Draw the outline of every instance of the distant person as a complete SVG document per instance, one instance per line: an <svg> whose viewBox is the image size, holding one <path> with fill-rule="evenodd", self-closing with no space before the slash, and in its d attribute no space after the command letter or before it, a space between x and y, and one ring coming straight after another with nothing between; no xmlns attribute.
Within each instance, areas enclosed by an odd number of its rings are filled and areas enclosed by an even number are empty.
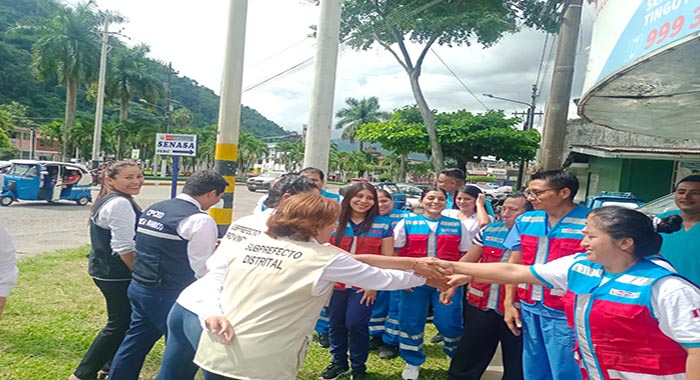
<svg viewBox="0 0 700 380"><path fill-rule="evenodd" d="M339 203L342 201L342 197L338 194L329 192L325 190L325 184L324 173L322 170L312 167L308 167L301 170L299 174L308 178L314 183L321 189L321 195L328 198L335 200Z"/></svg>
<svg viewBox="0 0 700 380"><path fill-rule="evenodd" d="M16 284L19 272L16 263L16 250L7 231L4 226L0 223L0 319L2 319L3 312L11 289Z"/></svg>
<svg viewBox="0 0 700 380"><path fill-rule="evenodd" d="M106 326L96 336L79 365L69 377L70 380L82 380L105 378L110 369L112 359L123 339L130 322L131 308L127 294L130 283L135 253L135 233L138 220L141 214L141 208L132 197L139 194L144 182L141 168L130 160L112 162L104 166L100 173L101 188L94 202L89 223L90 229L91 250L88 259L88 273L105 298L108 318Z"/></svg>
<svg viewBox="0 0 700 380"><path fill-rule="evenodd" d="M683 223L679 231L668 234L662 234L663 240L660 252L662 256L670 262L679 273L685 276L697 285L700 285L700 175L691 175L679 180L674 193L674 200L678 210L670 211L656 216L662 218L675 214L681 216Z"/></svg>
<svg viewBox="0 0 700 380"><path fill-rule="evenodd" d="M438 186L446 191L447 197L446 209L458 209L457 205L454 203L458 190L464 185L466 178L464 171L457 168L449 168L441 171L438 177Z"/></svg>
<svg viewBox="0 0 700 380"><path fill-rule="evenodd" d="M109 379L128 380L137 380L145 358L157 340L167 333L167 315L183 289L206 273L206 261L214 251L218 236L217 223L205 211L220 201L228 184L221 175L209 170L196 172L187 179L181 193L175 198L159 202L146 209L139 220L135 241L136 254L131 284L128 293L132 309L131 323L123 341L114 357Z"/></svg>
<svg viewBox="0 0 700 380"><path fill-rule="evenodd" d="M573 255L581 251L581 243L589 209L575 204L573 200L579 188L578 180L574 175L562 170L540 171L532 175L525 194L535 210L524 213L517 218L504 243L505 248L511 250L510 263L529 265L551 262L561 258ZM581 372L571 353L574 349L575 340L573 332L567 324L562 297L564 293L560 290L534 283L517 287L517 292L521 308L519 315L512 306L514 301L515 285L507 285L504 302L505 307L504 318L513 333L519 335L522 326L523 342L523 372L526 380L554 380L563 379L572 380L581 379Z"/></svg>

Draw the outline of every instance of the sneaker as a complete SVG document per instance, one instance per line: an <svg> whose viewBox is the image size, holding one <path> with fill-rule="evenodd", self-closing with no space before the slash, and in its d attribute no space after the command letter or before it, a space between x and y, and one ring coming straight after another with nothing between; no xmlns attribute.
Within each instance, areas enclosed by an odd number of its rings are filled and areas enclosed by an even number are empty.
<svg viewBox="0 0 700 380"><path fill-rule="evenodd" d="M326 380L334 380L343 375L350 373L350 369L346 366L342 366L341 364L335 363L332 362L322 373L319 377L319 379Z"/></svg>
<svg viewBox="0 0 700 380"><path fill-rule="evenodd" d="M369 342L369 350L376 350L383 346L383 341L381 337L372 337Z"/></svg>
<svg viewBox="0 0 700 380"><path fill-rule="evenodd" d="M402 373L402 379L407 380L418 380L420 371L420 366L416 366L408 364L407 363Z"/></svg>
<svg viewBox="0 0 700 380"><path fill-rule="evenodd" d="M382 359L392 359L399 356L399 347L397 346L387 345L383 345L379 353L379 357Z"/></svg>
<svg viewBox="0 0 700 380"><path fill-rule="evenodd" d="M439 332L438 334L431 338L430 341L431 343L435 344L439 343L443 341L443 337Z"/></svg>
<svg viewBox="0 0 700 380"><path fill-rule="evenodd" d="M352 370L351 376L351 380L366 380L367 378L367 374L365 370Z"/></svg>
<svg viewBox="0 0 700 380"><path fill-rule="evenodd" d="M321 347L325 348L329 348L330 346L329 334L319 334L318 337L318 343Z"/></svg>

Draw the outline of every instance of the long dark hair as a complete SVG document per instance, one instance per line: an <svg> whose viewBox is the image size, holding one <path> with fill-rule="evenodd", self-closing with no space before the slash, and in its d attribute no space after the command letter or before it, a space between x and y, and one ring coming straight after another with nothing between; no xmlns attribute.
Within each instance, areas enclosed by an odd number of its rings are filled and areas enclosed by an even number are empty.
<svg viewBox="0 0 700 380"><path fill-rule="evenodd" d="M662 238L658 232L673 232L678 230L681 224L675 219L664 219L655 226L650 218L646 215L640 212L620 206L604 206L591 211L589 215L595 218L599 227L613 239L618 240L630 238L634 241L634 256L640 259L648 256L657 254L661 248Z"/></svg>
<svg viewBox="0 0 700 380"><path fill-rule="evenodd" d="M98 176L99 176L101 184L100 190L93 203L92 210L94 211L95 206L98 202L98 201L111 192L117 192L129 200L136 208L141 209L131 195L129 194L122 193L110 186L104 178L108 177L114 180L121 170L127 167L140 167L137 163L131 160L121 160L119 161L114 161L105 165L99 172Z"/></svg>
<svg viewBox="0 0 700 380"><path fill-rule="evenodd" d="M341 204L341 212L339 217L338 226L336 230L335 241L335 245L339 246L344 234L346 227L350 220L352 213L352 209L349 202L362 190L368 190L374 195L374 205L366 212L364 221L357 232L357 236L370 230L377 215L379 215L378 202L378 197L376 189L373 185L365 182L358 182L350 186L347 191Z"/></svg>

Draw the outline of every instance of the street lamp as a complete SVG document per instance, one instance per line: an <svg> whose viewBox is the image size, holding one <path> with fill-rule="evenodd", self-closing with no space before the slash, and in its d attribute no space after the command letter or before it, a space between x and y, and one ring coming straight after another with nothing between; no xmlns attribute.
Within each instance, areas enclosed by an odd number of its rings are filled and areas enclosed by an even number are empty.
<svg viewBox="0 0 700 380"><path fill-rule="evenodd" d="M516 100L495 96L491 94L484 93L483 96L491 98L510 102L524 105L528 107L526 121L524 126L524 130L527 131L532 129L534 124L534 120L536 104L537 92L537 85L533 83L532 87L531 98L531 103L527 103L522 101ZM522 187L524 180L524 174L527 166L527 162L523 159L522 159L519 165L518 172L518 177L517 181L516 186L518 190Z"/></svg>

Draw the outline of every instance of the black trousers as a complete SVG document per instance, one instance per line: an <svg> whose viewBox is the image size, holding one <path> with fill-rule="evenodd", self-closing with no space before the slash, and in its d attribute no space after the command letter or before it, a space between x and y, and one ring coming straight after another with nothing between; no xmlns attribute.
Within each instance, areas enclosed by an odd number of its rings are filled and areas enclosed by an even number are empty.
<svg viewBox="0 0 700 380"><path fill-rule="evenodd" d="M464 310L465 322L463 333L450 366L448 374L448 380L480 380L492 359L499 343L501 344L504 371L503 380L523 380L522 361L522 337L513 335L503 320L503 316L492 310L486 311L481 310L465 302Z"/></svg>
<svg viewBox="0 0 700 380"><path fill-rule="evenodd" d="M130 324L131 306L127 295L127 291L131 281L106 281L94 279L93 280L104 296L106 303L108 319L106 325L97 335L88 349L83 359L74 372L75 376L82 379L95 379L99 370L109 371L112 359L120 345Z"/></svg>

